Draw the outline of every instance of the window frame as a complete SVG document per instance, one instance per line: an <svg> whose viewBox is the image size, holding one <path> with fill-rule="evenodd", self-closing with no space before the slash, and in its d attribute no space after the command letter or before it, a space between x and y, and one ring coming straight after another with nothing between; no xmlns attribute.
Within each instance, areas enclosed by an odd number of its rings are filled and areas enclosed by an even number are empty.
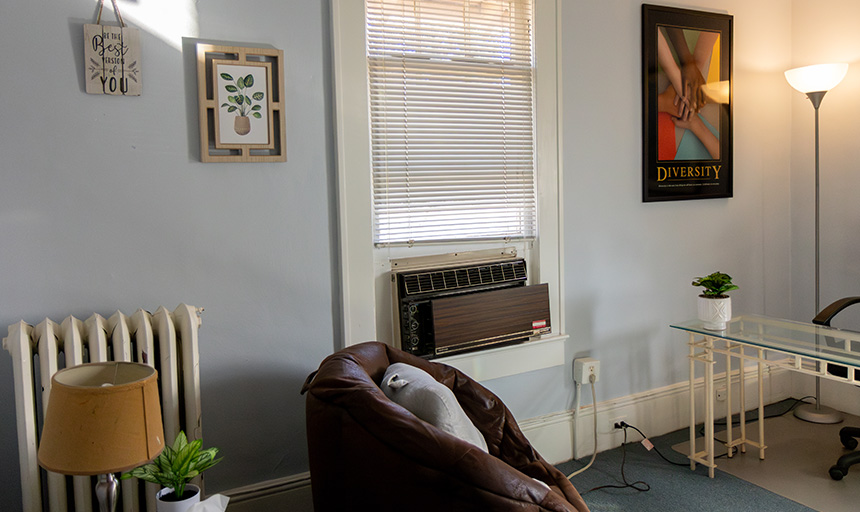
<svg viewBox="0 0 860 512"><path fill-rule="evenodd" d="M496 241L450 244L424 244L413 247L375 247L373 241L373 208L367 60L365 50L364 1L332 0L332 37L337 176L342 329L343 345L348 346L370 340L394 343L391 321L390 260L406 257L499 247L504 244ZM549 283L552 326L551 336L564 335L562 255L561 149L559 134L560 113L559 18L560 3L556 0L533 0L535 69L535 152L536 158L538 235L535 240L510 243L527 259L530 283Z"/></svg>

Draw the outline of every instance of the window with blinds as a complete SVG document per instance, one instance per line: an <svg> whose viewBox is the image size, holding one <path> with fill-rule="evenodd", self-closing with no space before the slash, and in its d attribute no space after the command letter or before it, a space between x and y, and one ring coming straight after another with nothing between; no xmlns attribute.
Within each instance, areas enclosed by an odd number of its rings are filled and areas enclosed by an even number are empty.
<svg viewBox="0 0 860 512"><path fill-rule="evenodd" d="M366 26L371 132L371 159L373 179L374 244L381 245L470 240L533 239L536 235L536 191L533 100L532 6L529 0L366 0Z"/></svg>

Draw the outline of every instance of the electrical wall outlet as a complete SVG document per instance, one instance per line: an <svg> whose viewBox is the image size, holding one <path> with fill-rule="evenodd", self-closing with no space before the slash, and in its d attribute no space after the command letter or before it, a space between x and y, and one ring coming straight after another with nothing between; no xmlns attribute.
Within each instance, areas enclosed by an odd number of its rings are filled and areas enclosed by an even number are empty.
<svg viewBox="0 0 860 512"><path fill-rule="evenodd" d="M575 360L574 361L574 380L576 383L585 384L591 382L591 375L594 375L594 382L597 382L599 377L599 361L593 358L580 358Z"/></svg>
<svg viewBox="0 0 860 512"><path fill-rule="evenodd" d="M723 387L722 387L715 389L715 399L718 401L725 401L726 399L727 392L727 388Z"/></svg>
<svg viewBox="0 0 860 512"><path fill-rule="evenodd" d="M623 422L626 420L626 416L620 416L618 417L612 418L609 422L609 427L610 431L616 430L617 429L619 430L623 428L621 424Z"/></svg>

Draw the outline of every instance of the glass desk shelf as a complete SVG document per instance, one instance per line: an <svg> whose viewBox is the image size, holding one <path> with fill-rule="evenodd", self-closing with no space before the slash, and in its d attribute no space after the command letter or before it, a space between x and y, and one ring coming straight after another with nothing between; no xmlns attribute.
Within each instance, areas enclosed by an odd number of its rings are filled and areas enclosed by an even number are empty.
<svg viewBox="0 0 860 512"><path fill-rule="evenodd" d="M704 329L702 320L694 320L670 325L674 328L706 336L712 336L752 346L760 346L769 351L775 351L788 355L808 359L814 359L843 366L860 367L860 332L849 331L836 328L757 315L744 315L732 319L723 331L713 331Z"/></svg>
<svg viewBox="0 0 860 512"><path fill-rule="evenodd" d="M726 359L726 418L733 418L731 377L733 359L738 359L740 379L739 394L739 418L740 438L733 440L732 425L726 426L728 455L732 457L734 445L744 452L748 446L758 448L760 460L765 458L764 421L758 421L758 442L746 437L745 388L746 362L753 362L757 365L758 395L758 418L764 418L763 388L764 366L773 366L860 386L856 370L860 367L860 333L836 328L757 315L744 315L733 318L722 331L705 330L701 321L695 320L672 324L672 328L689 333L690 389L690 458L692 470L698 462L709 468L709 477L714 477L714 372L715 356L724 355ZM697 362L704 366L704 450L696 453L695 412L696 393L695 374ZM833 371L832 364L841 367L842 371Z"/></svg>

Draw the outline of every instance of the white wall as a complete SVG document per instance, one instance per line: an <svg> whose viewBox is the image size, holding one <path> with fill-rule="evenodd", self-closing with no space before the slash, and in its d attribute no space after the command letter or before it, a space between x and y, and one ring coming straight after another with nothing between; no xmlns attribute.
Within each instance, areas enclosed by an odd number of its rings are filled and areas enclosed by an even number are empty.
<svg viewBox="0 0 860 512"><path fill-rule="evenodd" d="M844 81L825 95L820 107L820 300L821 308L842 297L860 295L860 201L857 196L860 189L860 124L856 121L860 108L860 4L850 0L831 0L823 2L808 0L793 0L792 67L831 62L849 62L849 69ZM792 221L791 274L795 283L792 290L792 315L798 319L809 319L814 313L814 110L810 102L802 94L792 91L791 206ZM860 389L823 381L822 396L824 403L854 413L860 403ZM835 318L833 325L856 330L860 329L860 307L854 306ZM808 393L813 390L812 379L799 379Z"/></svg>
<svg viewBox="0 0 860 512"><path fill-rule="evenodd" d="M303 398L298 393L305 378L334 347L335 276L331 141L328 54L328 4L321 0L178 1L119 1L127 20L142 30L143 95L128 98L88 95L83 91L83 24L94 19L97 1L70 0L61 2L3 2L0 6L0 64L7 85L0 87L0 177L0 327L23 319L33 324L43 319L150 308L184 302L205 308L200 340L204 443L220 447L225 461L208 473L208 491L217 491L307 471ZM198 157L197 86L193 42L181 38L198 36L208 40L267 44L285 51L287 162L274 164L201 164ZM2 351L0 361L0 510L15 511L20 505L10 357ZM155 9L152 25L132 18L134 8ZM155 35L176 20L184 22L165 40ZM105 2L105 20L113 21L109 2Z"/></svg>
<svg viewBox="0 0 860 512"><path fill-rule="evenodd" d="M860 186L860 174L857 163L860 159L860 124L856 121L860 108L860 4L847 0L821 2L795 0L792 4L794 13L792 29L793 40L792 67L831 62L849 62L849 71L842 83L826 94L820 108L820 179L821 307L843 296L860 295L860 239L857 235L860 224L860 201L856 198ZM792 246L792 273L798 284L794 291L794 315L807 318L814 310L814 110L810 102L800 93L792 92L792 223L794 236Z"/></svg>
<svg viewBox="0 0 860 512"><path fill-rule="evenodd" d="M200 164L197 156L196 79L188 41L169 44L155 35L156 28L133 21L143 32L143 96L113 99L83 93L81 24L93 18L95 1L71 0L45 8L37 2L0 3L0 66L7 84L0 88L0 177L0 326L22 319L34 323L43 318L186 303L205 307L201 344L205 442L222 448L226 461L209 472L211 492L307 471L301 381L338 344L336 251L327 0L249 1L168 2L155 20L187 16L189 22L174 36L268 44L285 50L288 162L281 164ZM630 0L563 0L562 15L565 324L568 331L567 360L586 355L602 360L598 401L627 396L687 379L684 339L667 325L696 315L692 278L718 269L730 273L742 288L733 294L735 311L808 319L811 315L810 201L807 197L812 109L782 78L786 68L824 59L857 60L858 8L852 1L704 0L667 4L734 14L734 198L647 204L641 202L640 2ZM832 226L824 236L822 301L858 293L857 222L856 123L858 74L853 64L845 83L829 94L822 105L822 167L840 179L827 178L825 218ZM574 399L570 365L488 382L521 420L570 408ZM0 354L0 510L18 510L17 455L9 357ZM156 0L141 0L120 6L157 6Z"/></svg>
<svg viewBox="0 0 860 512"><path fill-rule="evenodd" d="M791 91L782 75L791 62L791 10L783 0L667 2L674 6L734 15L734 198L644 204L641 200L641 2L629 0L567 1L562 2L563 201L566 328L570 335L567 360L586 355L601 360L601 380L596 388L599 402L673 384L688 379L685 337L669 329L669 324L695 317L697 290L690 285L693 278L719 270L731 274L741 289L732 294L735 312L787 316L790 312L790 225ZM571 407L574 396L570 364L562 368L487 383L505 399L518 418L528 418ZM592 402L587 388L581 403Z"/></svg>

